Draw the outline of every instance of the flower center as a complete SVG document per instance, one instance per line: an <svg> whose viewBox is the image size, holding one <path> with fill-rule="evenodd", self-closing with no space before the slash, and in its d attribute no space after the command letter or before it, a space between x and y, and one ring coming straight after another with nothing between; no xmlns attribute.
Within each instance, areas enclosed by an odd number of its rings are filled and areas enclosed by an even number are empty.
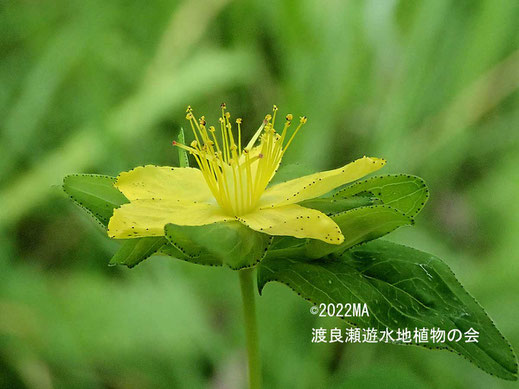
<svg viewBox="0 0 519 389"><path fill-rule="evenodd" d="M204 115L197 121L190 106L186 109L187 117L193 131L195 140L188 146L176 142L172 144L190 152L194 157L210 189L219 205L227 214L235 216L244 215L255 209L260 198L277 169L285 152L302 126L307 121L307 117L301 117L299 124L286 143L287 133L293 118L291 114L287 115L282 132L278 133L274 127L278 108L274 106L272 115L268 114L261 125L247 145L242 149L241 129L242 119L238 118L235 122L237 126L237 138L233 131L230 113L226 111L226 104L221 104L220 132L213 126L207 128Z"/></svg>

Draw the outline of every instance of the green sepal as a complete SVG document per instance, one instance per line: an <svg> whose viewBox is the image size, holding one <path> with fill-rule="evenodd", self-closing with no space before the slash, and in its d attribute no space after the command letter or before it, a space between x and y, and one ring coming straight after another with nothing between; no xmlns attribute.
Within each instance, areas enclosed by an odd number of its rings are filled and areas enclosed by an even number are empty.
<svg viewBox="0 0 519 389"><path fill-rule="evenodd" d="M169 242L165 245L159 250L159 253L168 256L188 262L201 265L208 266L222 266L223 264L221 260L217 258L206 250L201 248L200 249L198 255L188 255L184 252L182 247L178 247Z"/></svg>
<svg viewBox="0 0 519 389"><path fill-rule="evenodd" d="M205 263L214 265L225 264L235 270L254 266L264 257L272 240L270 236L253 230L236 221L221 222L200 226L182 226L168 223L165 228L165 236L172 245L179 250L188 258L193 258L194 263Z"/></svg>
<svg viewBox="0 0 519 389"><path fill-rule="evenodd" d="M189 167L189 162L188 155L185 149L178 147L179 165L179 167L186 168L184 167ZM185 137L183 128L180 128L179 133L177 139L180 144L185 144Z"/></svg>
<svg viewBox="0 0 519 389"><path fill-rule="evenodd" d="M343 318L352 325L361 328L374 328L380 331L390 329L395 337L397 329L438 328L447 330L458 329L464 333L472 328L479 332L479 343L454 342L446 339L445 343L411 343L431 349L445 349L461 355L488 373L507 380L517 380L517 359L510 345L475 299L467 293L447 265L435 256L404 246L381 240L376 240L350 249L340 257L312 260L304 257L302 250L281 250L269 253L258 266L258 288L261 295L266 282L277 281L287 285L299 295L314 304L359 303L368 304L369 316Z"/></svg>
<svg viewBox="0 0 519 389"><path fill-rule="evenodd" d="M352 184L334 194L334 198L347 198L353 196L370 194L381 200L385 205L389 205L409 216L413 217L421 211L425 204L429 196L429 192L424 180L419 177L405 174L390 175L376 176Z"/></svg>
<svg viewBox="0 0 519 389"><path fill-rule="evenodd" d="M356 208L331 216L340 228L345 238L343 243L339 245L334 245L318 240L308 240L306 244L306 255L310 258L320 258L332 253L341 253L354 245L376 239L385 235L402 226L413 224L413 219L396 209L386 205L376 205L364 207Z"/></svg>
<svg viewBox="0 0 519 389"><path fill-rule="evenodd" d="M109 266L122 265L132 268L155 253L168 242L165 237L146 237L144 238L139 238L124 240L121 246L109 262Z"/></svg>
<svg viewBox="0 0 519 389"><path fill-rule="evenodd" d="M65 177L63 181L63 190L70 196L73 201L89 214L104 227L106 228L115 208L129 202L127 199L114 185L116 178L104 175L84 174L73 174Z"/></svg>

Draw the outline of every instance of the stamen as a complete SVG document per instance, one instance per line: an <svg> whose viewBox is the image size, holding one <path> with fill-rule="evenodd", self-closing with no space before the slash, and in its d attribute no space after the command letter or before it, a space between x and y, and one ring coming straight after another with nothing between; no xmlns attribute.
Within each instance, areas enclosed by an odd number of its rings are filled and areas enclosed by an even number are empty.
<svg viewBox="0 0 519 389"><path fill-rule="evenodd" d="M283 151L287 151L286 150L289 146L302 126L307 122L307 120L306 116L302 116L304 117L300 117L300 123L294 132L284 148Z"/></svg>
<svg viewBox="0 0 519 389"><path fill-rule="evenodd" d="M241 118L237 118L236 121L238 128L238 149L240 153L240 157L241 155L241 126L242 120Z"/></svg>
<svg viewBox="0 0 519 389"><path fill-rule="evenodd" d="M306 117L301 117L299 124L284 147L284 142L293 117L290 113L285 116L286 121L280 134L274 128L278 107L273 105L273 115L267 114L262 123L246 147L242 149L242 118L235 119L238 128L237 143L232 128L230 112L226 112L226 104L222 103L220 121L221 145L217 138L215 126L207 127L205 116L195 119L192 108L188 106L186 110L186 118L190 123L195 138L188 147L173 140L172 145L190 152L194 157L206 181L216 200L227 213L238 216L253 210L278 167L284 153L302 126L306 121Z"/></svg>
<svg viewBox="0 0 519 389"><path fill-rule="evenodd" d="M278 112L278 107L275 105L273 105L273 113L272 124L272 128L274 128L276 116L277 110Z"/></svg>

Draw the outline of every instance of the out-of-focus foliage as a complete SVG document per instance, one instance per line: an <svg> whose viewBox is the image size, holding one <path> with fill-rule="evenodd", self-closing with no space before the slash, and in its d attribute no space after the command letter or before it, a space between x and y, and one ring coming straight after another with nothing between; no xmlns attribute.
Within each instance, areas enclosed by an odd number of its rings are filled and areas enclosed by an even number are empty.
<svg viewBox="0 0 519 389"><path fill-rule="evenodd" d="M52 0L45 2L3 2L0 6L0 233L0 388L159 388L186 387L241 388L244 382L244 347L237 275L225 268L209 268L161 257L150 259L132 270L106 266L117 247L61 194L57 187L65 174L83 172L113 175L143 163L177 165L179 157L169 144L185 123L184 112L187 103L214 122L220 102L225 101L233 114L242 116L249 136L275 102L283 112L310 118L285 159L318 169L336 167L365 154L388 159L384 174L404 171L424 177L431 191L430 203L417 218L416 226L400 229L390 238L438 255L452 267L469 291L480 301L515 348L519 349L517 261L519 167L519 4L516 0L326 1L164 1L157 2ZM496 388L516 387L514 383L495 380L454 355L386 345L311 345L311 328L327 324L307 312L309 307L285 286L268 284L258 304L266 386L276 388L363 387Z"/></svg>

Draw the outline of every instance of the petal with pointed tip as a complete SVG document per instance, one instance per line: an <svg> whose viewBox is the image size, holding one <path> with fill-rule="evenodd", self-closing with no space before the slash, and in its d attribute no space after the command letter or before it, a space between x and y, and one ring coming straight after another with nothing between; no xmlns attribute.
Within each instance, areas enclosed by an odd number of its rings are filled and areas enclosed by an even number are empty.
<svg viewBox="0 0 519 389"><path fill-rule="evenodd" d="M311 198L315 198L327 193L336 188L343 185L356 180L366 175L379 169L385 165L386 161L380 158L364 157L352 162L340 168L308 175L279 184L267 189L260 200L260 208L264 208L274 206L279 206L297 203Z"/></svg>
<svg viewBox="0 0 519 389"><path fill-rule="evenodd" d="M334 244L339 244L343 242L344 238L338 226L332 219L321 212L313 209L303 207L295 204L285 206L268 208L258 210L249 214L237 217L238 220L250 228L271 235L277 235L292 236L298 238L308 238L317 239Z"/></svg>

